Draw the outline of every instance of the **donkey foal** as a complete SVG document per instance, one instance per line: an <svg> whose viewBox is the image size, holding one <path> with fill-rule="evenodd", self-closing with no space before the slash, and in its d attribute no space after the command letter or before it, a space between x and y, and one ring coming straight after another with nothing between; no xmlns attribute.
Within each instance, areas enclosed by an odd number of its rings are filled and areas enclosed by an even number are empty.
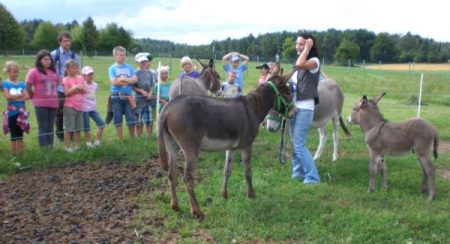
<svg viewBox="0 0 450 244"><path fill-rule="evenodd" d="M438 133L435 127L425 120L417 118L408 120L398 123L390 122L386 121L378 109L377 104L385 94L384 93L369 101L365 95L361 100L355 102L352 113L347 120L350 124L359 124L364 134L366 144L368 145L370 158L369 171L369 185L368 192L373 192L375 188L375 178L379 167L380 170L383 188L387 188L387 181L386 177L387 171L386 165L384 159L384 155L394 155L404 153L412 150L415 152L423 170L423 179L421 191L425 193L428 188L428 201L432 201L436 197L435 180L435 168L429 155L431 146L433 146L434 159L438 156L437 147L438 149Z"/></svg>

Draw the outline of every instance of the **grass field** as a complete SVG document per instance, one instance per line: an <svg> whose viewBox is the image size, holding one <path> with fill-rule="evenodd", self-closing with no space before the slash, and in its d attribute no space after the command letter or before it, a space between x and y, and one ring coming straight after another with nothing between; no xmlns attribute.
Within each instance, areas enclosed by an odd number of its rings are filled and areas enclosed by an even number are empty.
<svg viewBox="0 0 450 244"><path fill-rule="evenodd" d="M218 195L221 184L224 153L202 153L198 164L196 190L197 198L206 216L205 221L197 222L191 217L182 179L179 179L178 194L182 210L178 213L172 212L169 206L170 198L169 189L131 199L139 204L139 214L129 226L141 232L152 232L156 242L167 240L176 232L182 242L199 242L195 233L202 232L219 242L300 242L379 243L383 242L408 243L448 243L450 226L450 188L448 179L442 176L450 170L450 153L442 150L439 158L435 163L437 170L436 184L437 188L437 199L431 204L425 202L426 196L419 193L422 171L413 154L397 157L387 157L389 188L382 190L378 178L375 192L369 195L366 191L368 184L368 153L359 127L350 127L353 137L345 138L342 132L338 163L331 163L332 146L330 137L322 157L316 162L323 183L315 186L306 186L290 180L290 165L279 165L277 157L279 135L261 130L254 144L252 158L253 182L257 197L253 201L245 197L245 182L241 165L236 162L229 184L229 200L224 200ZM0 173L6 181L8 175L17 172L16 163L35 168L46 168L68 163L89 162L96 163L109 161L132 162L144 162L157 152L156 137L131 140L126 139L121 143L116 143L116 134L111 126L107 126L102 147L91 150L84 149L72 154L65 153L61 144L56 143L55 148L44 151L38 148L34 115L30 116L33 124L31 135L25 137L26 153L21 157L11 157L8 150L9 135L0 137ZM368 69L326 66L324 72L339 83L346 97L343 115L348 116L353 102L364 94L374 96L385 90L387 94L380 103L380 109L388 120L397 121L416 116L418 107L413 103L417 94L421 72L374 69ZM433 123L439 129L441 141L450 141L450 70L442 71L424 71L423 103L421 117ZM105 114L106 98L109 91L106 70L113 60L109 57L84 58L82 63L92 65L96 71L95 77L100 86L98 105L101 115ZM251 63L245 81L245 92L256 87L258 75L255 63ZM180 72L178 59L169 60L156 58L152 65L154 69L159 61L172 65L171 80ZM1 64L10 59L32 66L34 57L0 57ZM164 225L159 227L145 226L145 220L149 218L162 218ZM311 129L308 143L313 152L318 142L317 132ZM167 180L163 178L152 181L153 185L167 185ZM0 103L0 107L5 107L4 98ZM290 70L288 64L283 64L285 70ZM32 111L32 107L28 102L28 109Z"/></svg>

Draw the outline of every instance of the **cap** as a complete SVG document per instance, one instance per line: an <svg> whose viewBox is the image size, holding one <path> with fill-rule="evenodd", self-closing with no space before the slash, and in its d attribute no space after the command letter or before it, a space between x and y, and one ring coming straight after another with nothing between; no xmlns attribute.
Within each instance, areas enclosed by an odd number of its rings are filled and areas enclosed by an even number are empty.
<svg viewBox="0 0 450 244"><path fill-rule="evenodd" d="M90 66L84 66L81 71L82 74L85 75L90 75L88 74L94 73L94 69Z"/></svg>
<svg viewBox="0 0 450 244"><path fill-rule="evenodd" d="M232 54L231 61L233 62L241 60L240 59L239 55L234 54L233 56Z"/></svg>
<svg viewBox="0 0 450 244"><path fill-rule="evenodd" d="M268 64L265 63L259 66L256 66L257 69L263 69L270 70L270 68Z"/></svg>
<svg viewBox="0 0 450 244"><path fill-rule="evenodd" d="M152 59L152 57L150 53L146 52L139 52L141 53L137 53L135 57L135 60L140 63L140 62L147 61L151 61Z"/></svg>

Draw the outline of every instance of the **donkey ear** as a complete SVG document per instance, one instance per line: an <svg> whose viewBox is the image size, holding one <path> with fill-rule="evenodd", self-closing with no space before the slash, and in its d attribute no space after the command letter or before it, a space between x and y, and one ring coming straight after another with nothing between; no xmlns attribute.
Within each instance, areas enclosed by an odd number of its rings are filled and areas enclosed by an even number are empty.
<svg viewBox="0 0 450 244"><path fill-rule="evenodd" d="M282 70L281 67L280 62L276 62L272 68L271 70L271 74L272 76L275 75L280 75L282 74Z"/></svg>
<svg viewBox="0 0 450 244"><path fill-rule="evenodd" d="M386 92L382 92L382 93L373 99L375 102L376 105L381 99L385 94L386 96Z"/></svg>
<svg viewBox="0 0 450 244"><path fill-rule="evenodd" d="M359 103L360 107L360 108L365 107L368 103L368 99L366 95L363 95L362 99L360 101L360 105Z"/></svg>
<svg viewBox="0 0 450 244"><path fill-rule="evenodd" d="M209 66L210 68L214 68L214 60L211 58L209 61Z"/></svg>
<svg viewBox="0 0 450 244"><path fill-rule="evenodd" d="M202 63L200 59L198 57L197 60L200 65L201 65L204 70L207 66L206 64Z"/></svg>

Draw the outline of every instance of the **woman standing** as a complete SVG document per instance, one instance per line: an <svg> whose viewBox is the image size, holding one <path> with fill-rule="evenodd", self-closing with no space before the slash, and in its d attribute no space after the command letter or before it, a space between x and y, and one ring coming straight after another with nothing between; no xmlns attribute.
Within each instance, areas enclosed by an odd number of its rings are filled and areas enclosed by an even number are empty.
<svg viewBox="0 0 450 244"><path fill-rule="evenodd" d="M296 112L295 117L291 119L291 125L290 130L292 145L292 180L303 180L303 184L315 184L320 183L320 178L314 161L306 145L308 130L312 124L315 106L318 102L318 93L317 89L320 75L320 61L318 57L318 53L314 36L302 32L297 39L296 44L296 49L299 55L294 67L296 70L291 79L293 90Z"/></svg>
<svg viewBox="0 0 450 244"><path fill-rule="evenodd" d="M38 131L39 145L42 147L48 147L53 145L54 137L54 127L55 119L58 107L58 100L57 87L59 83L59 79L56 71L54 62L49 51L45 50L42 50L37 53L35 63L35 67L29 71L26 78L27 88L29 94L33 105L35 109L38 127Z"/></svg>

